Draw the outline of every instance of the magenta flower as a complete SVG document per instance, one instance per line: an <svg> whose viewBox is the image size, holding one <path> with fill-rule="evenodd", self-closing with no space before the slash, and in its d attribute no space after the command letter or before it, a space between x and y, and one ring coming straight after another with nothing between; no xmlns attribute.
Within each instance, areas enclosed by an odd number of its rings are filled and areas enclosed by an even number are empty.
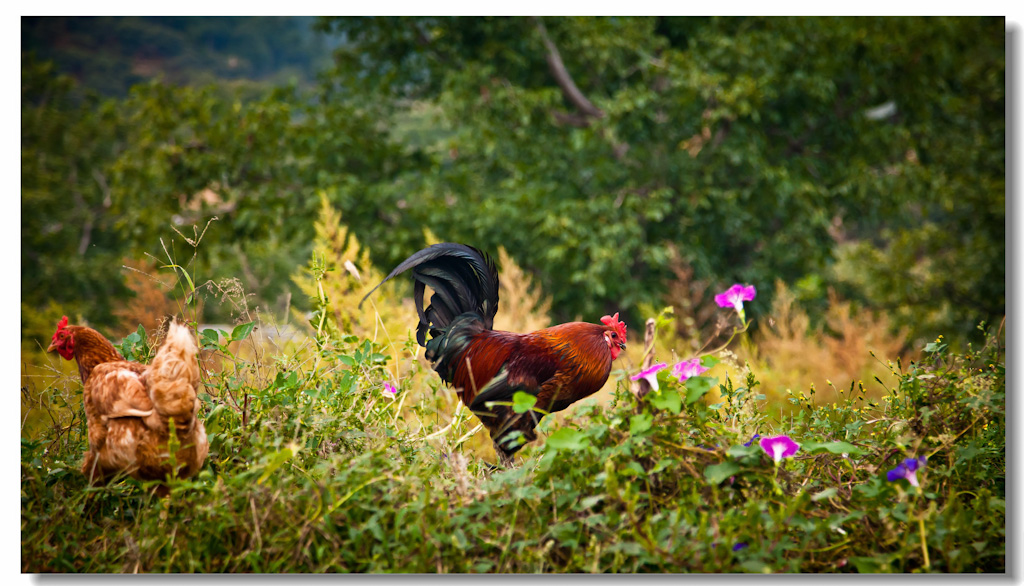
<svg viewBox="0 0 1024 586"><path fill-rule="evenodd" d="M657 363L646 369L631 377L631 380L636 381L642 379L646 379L653 391L657 391L659 389L657 380L656 373L668 366L666 363Z"/></svg>
<svg viewBox="0 0 1024 586"><path fill-rule="evenodd" d="M916 477L916 472L919 468L923 468L927 462L927 458L923 456L918 458L910 458L906 459L895 468L887 472L887 477L888 481L893 482L901 478L906 479L912 486L919 487L918 481Z"/></svg>
<svg viewBox="0 0 1024 586"><path fill-rule="evenodd" d="M776 464L780 462L782 458L787 458L793 456L799 449L799 445L784 434L779 436L765 437L760 439L759 444L762 449L773 458Z"/></svg>
<svg viewBox="0 0 1024 586"><path fill-rule="evenodd" d="M743 302L754 300L756 293L754 286L748 285L735 284L724 292L716 295L715 300L720 307L726 308L731 307L741 314L743 313Z"/></svg>
<svg viewBox="0 0 1024 586"><path fill-rule="evenodd" d="M388 382L384 382L384 391L386 396L393 398L397 395L398 390L395 386Z"/></svg>
<svg viewBox="0 0 1024 586"><path fill-rule="evenodd" d="M691 377L698 376L709 369L701 365L698 357L690 360L680 362L673 367L672 374L678 378L681 383Z"/></svg>

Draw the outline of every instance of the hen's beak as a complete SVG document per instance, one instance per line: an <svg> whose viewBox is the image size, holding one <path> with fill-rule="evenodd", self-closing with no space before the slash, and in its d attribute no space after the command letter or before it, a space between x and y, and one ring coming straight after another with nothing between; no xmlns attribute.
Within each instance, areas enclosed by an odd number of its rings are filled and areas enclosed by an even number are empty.
<svg viewBox="0 0 1024 586"><path fill-rule="evenodd" d="M54 341L47 347L47 352L53 352L57 350L56 342Z"/></svg>
<svg viewBox="0 0 1024 586"><path fill-rule="evenodd" d="M625 350L626 348L626 344L624 343L620 343L618 344L621 350Z"/></svg>

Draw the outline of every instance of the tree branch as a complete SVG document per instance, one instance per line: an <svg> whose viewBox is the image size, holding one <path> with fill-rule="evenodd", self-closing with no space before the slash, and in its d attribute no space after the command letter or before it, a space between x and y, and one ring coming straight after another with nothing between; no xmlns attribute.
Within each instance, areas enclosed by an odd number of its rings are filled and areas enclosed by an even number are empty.
<svg viewBox="0 0 1024 586"><path fill-rule="evenodd" d="M587 99L574 83L561 58L558 49L550 38L543 23L539 17L531 17L547 50L546 59L552 74L566 99L571 103L583 114L587 116L599 118L604 116L603 112Z"/></svg>
<svg viewBox="0 0 1024 586"><path fill-rule="evenodd" d="M73 196L77 208L81 210L85 218L81 236L77 251L78 256L84 256L89 246L94 223L94 214L85 201L78 187L77 180L77 169L72 167L69 178L70 190Z"/></svg>

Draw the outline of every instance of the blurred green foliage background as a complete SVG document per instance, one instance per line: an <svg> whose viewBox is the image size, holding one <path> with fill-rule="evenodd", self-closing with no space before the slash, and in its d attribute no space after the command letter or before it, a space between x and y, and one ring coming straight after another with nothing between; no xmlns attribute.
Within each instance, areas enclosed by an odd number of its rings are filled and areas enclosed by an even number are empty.
<svg viewBox="0 0 1024 586"><path fill-rule="evenodd" d="M133 298L126 262L199 263L197 273L211 279L238 278L254 304L279 316L310 304L288 277L309 259L322 192L385 272L424 243L424 227L443 240L463 241L495 254L500 245L543 286L555 322L622 311L637 327L646 307L672 304L679 266L713 287L742 281L759 287L747 315L765 317L777 279L785 283L816 320L826 312L830 290L862 309L885 313L917 349L938 334L966 341L980 321L996 322L1005 312L1005 24L1003 18L329 18L22 18L22 338L48 338L61 313L101 328L117 328L116 310ZM191 237L214 216L195 259L172 229ZM202 308L207 321L228 321L232 308L209 302Z"/></svg>

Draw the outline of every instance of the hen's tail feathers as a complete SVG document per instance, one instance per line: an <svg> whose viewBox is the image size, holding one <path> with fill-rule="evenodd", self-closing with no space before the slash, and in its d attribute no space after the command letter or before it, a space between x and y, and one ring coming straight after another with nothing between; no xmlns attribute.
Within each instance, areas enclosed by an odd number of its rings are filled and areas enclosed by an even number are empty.
<svg viewBox="0 0 1024 586"><path fill-rule="evenodd" d="M454 243L439 243L416 252L400 264L379 284L364 297L363 301L381 285L396 276L411 269L415 283L414 298L419 318L417 329L417 341L422 346L426 346L425 333L429 331L432 338L437 336L458 316L465 313L475 313L479 315L486 329L493 329L493 319L498 307L498 275L494 261L490 256L470 246ZM434 290L429 306L424 309L424 295L426 285Z"/></svg>
<svg viewBox="0 0 1024 586"><path fill-rule="evenodd" d="M167 334L161 347L152 361L147 376L149 394L159 414L165 417L174 417L176 421L183 425L190 425L198 404L196 389L200 374L197 359L198 348L192 335L186 326L171 322L168 326Z"/></svg>

